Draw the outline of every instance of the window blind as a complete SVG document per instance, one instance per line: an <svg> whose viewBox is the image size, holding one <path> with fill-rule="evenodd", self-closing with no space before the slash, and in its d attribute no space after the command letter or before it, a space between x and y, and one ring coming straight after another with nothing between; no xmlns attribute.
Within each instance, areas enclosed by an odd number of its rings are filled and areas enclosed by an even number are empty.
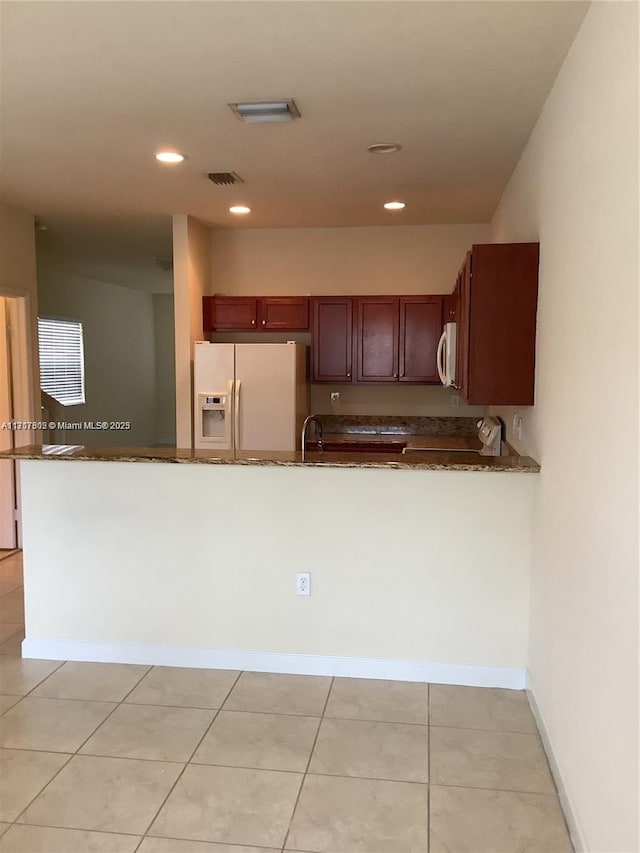
<svg viewBox="0 0 640 853"><path fill-rule="evenodd" d="M85 402L84 384L83 325L78 321L38 318L41 389L63 405L81 404Z"/></svg>

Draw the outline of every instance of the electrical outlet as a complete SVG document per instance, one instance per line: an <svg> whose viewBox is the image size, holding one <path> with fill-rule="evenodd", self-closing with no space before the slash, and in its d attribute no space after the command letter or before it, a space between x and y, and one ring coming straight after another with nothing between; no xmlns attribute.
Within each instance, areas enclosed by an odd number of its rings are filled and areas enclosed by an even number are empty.
<svg viewBox="0 0 640 853"><path fill-rule="evenodd" d="M334 392L330 392L330 400L332 405L338 405L340 400L340 393L337 391L332 391Z"/></svg>
<svg viewBox="0 0 640 853"><path fill-rule="evenodd" d="M310 594L310 572L298 572L296 580L296 591L298 595L309 596Z"/></svg>
<svg viewBox="0 0 640 853"><path fill-rule="evenodd" d="M455 394L452 394L450 398L450 406L453 407L459 407L460 399L459 395Z"/></svg>

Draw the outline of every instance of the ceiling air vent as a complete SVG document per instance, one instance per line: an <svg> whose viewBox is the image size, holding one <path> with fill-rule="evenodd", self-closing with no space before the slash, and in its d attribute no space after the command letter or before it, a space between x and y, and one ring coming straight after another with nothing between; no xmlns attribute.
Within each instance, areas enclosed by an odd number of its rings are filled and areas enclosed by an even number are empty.
<svg viewBox="0 0 640 853"><path fill-rule="evenodd" d="M231 103L228 105L240 120L249 123L291 121L300 116L300 112L293 99L284 99L277 101L264 101Z"/></svg>
<svg viewBox="0 0 640 853"><path fill-rule="evenodd" d="M231 185L245 182L236 172L213 172L208 174L208 178L215 184L219 186Z"/></svg>

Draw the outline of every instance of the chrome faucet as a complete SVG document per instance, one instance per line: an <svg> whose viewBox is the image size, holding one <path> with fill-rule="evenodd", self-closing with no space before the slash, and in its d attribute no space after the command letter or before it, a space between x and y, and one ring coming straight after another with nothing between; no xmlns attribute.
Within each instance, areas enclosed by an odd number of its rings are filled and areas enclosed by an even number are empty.
<svg viewBox="0 0 640 853"><path fill-rule="evenodd" d="M322 452L323 438L323 432L322 425L317 415L311 414L305 418L302 428L301 444L302 448L302 458L304 462L304 458L306 443L306 435L307 429L310 423L315 422L318 434L318 450Z"/></svg>

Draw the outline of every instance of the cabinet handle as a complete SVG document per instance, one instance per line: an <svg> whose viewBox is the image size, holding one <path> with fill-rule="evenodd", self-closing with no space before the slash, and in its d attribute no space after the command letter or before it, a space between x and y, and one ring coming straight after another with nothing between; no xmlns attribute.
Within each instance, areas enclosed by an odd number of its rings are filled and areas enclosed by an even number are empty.
<svg viewBox="0 0 640 853"><path fill-rule="evenodd" d="M262 325L264 326L266 325L266 321L264 318L262 321Z"/></svg>
<svg viewBox="0 0 640 853"><path fill-rule="evenodd" d="M251 324L253 325L257 324L256 323L255 319L252 319Z"/></svg>
<svg viewBox="0 0 640 853"><path fill-rule="evenodd" d="M398 374L396 373L394 373L393 376L394 378L398 378Z"/></svg>
<svg viewBox="0 0 640 853"><path fill-rule="evenodd" d="M351 373L347 373L346 376L347 378L351 378Z"/></svg>

